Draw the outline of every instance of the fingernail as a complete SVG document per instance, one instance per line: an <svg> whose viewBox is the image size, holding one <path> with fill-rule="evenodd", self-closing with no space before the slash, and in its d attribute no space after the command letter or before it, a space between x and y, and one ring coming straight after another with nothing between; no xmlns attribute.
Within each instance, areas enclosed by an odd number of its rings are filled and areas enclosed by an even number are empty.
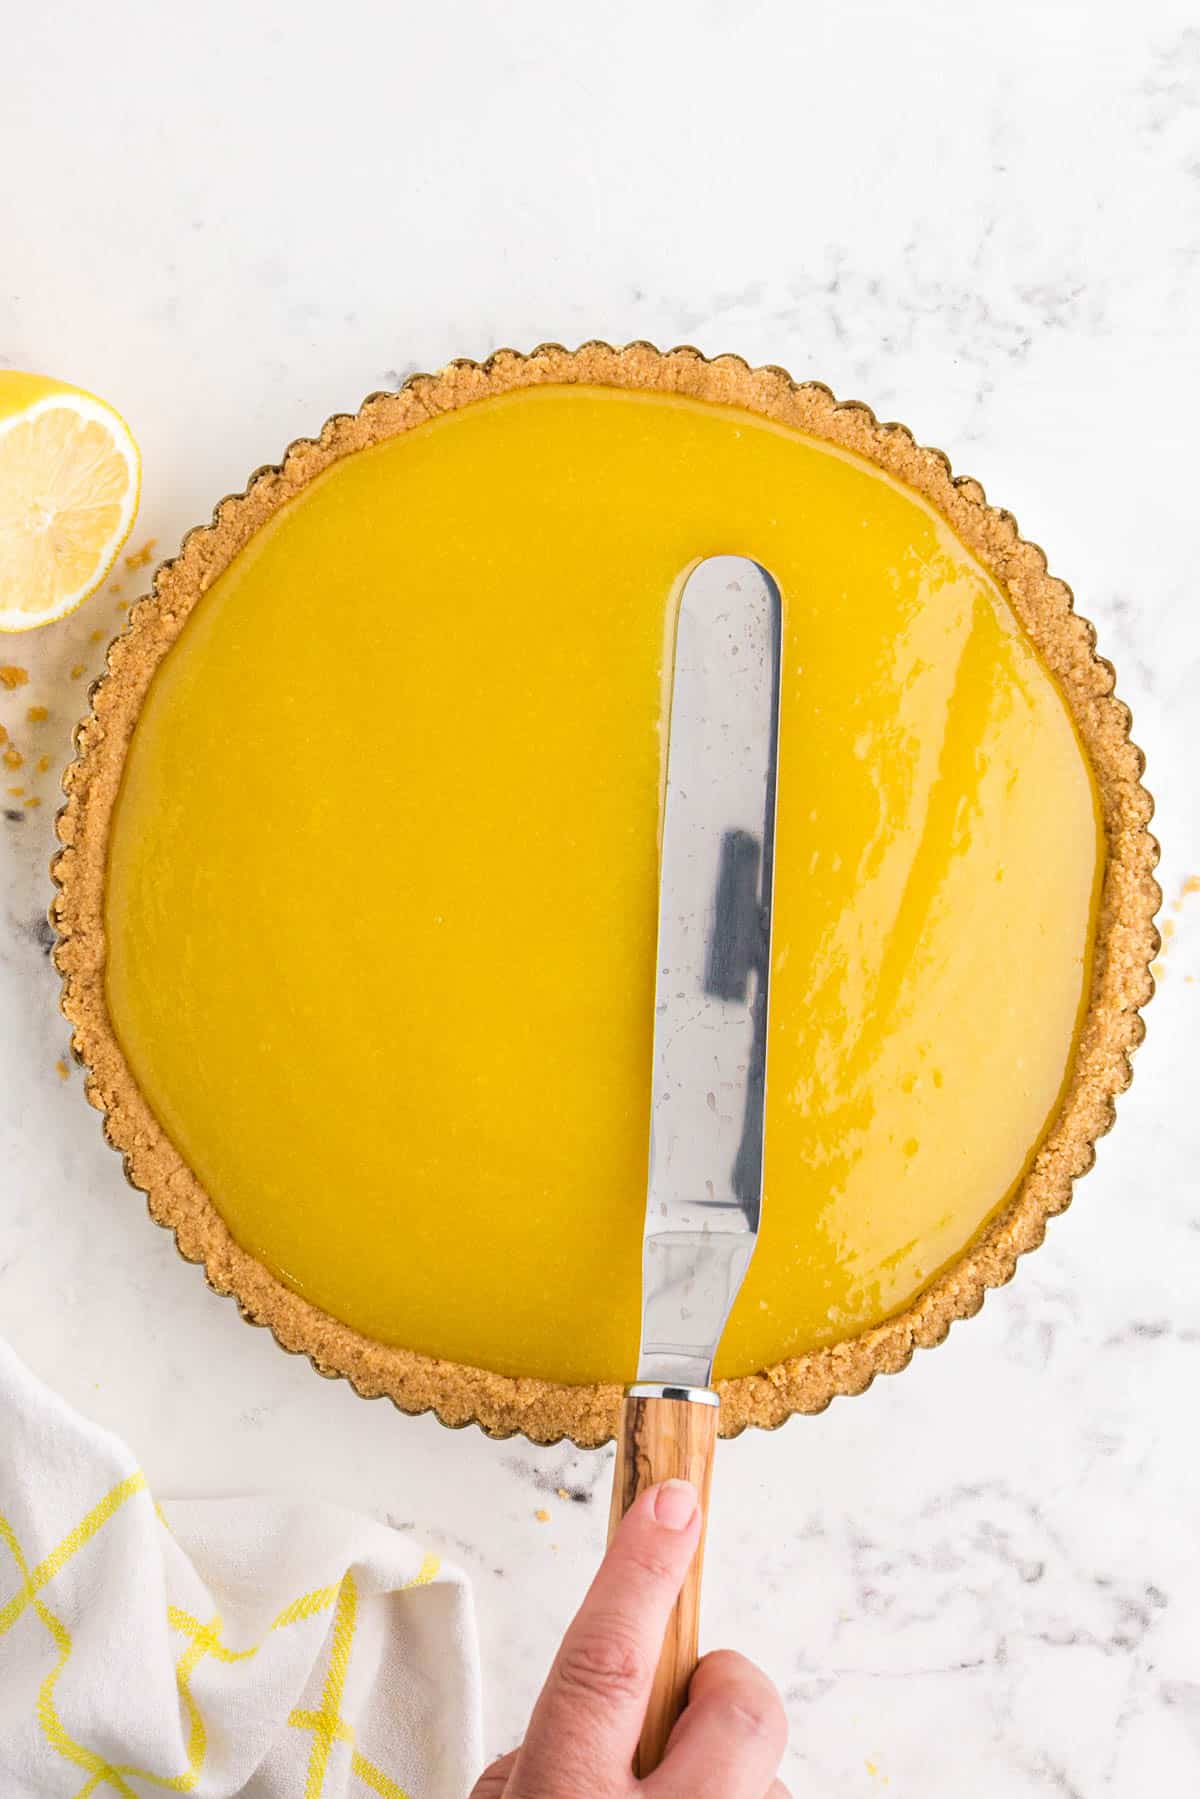
<svg viewBox="0 0 1200 1799"><path fill-rule="evenodd" d="M699 1505L697 1489L690 1482L678 1479L671 1479L658 1486L654 1506L654 1517L659 1524L673 1531L683 1531L691 1524Z"/></svg>

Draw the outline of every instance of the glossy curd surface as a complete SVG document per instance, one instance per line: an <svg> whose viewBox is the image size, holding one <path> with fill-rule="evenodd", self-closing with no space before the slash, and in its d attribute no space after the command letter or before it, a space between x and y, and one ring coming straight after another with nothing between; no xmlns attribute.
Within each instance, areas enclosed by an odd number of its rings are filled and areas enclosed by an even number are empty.
<svg viewBox="0 0 1200 1799"><path fill-rule="evenodd" d="M783 592L785 632L764 1216L758 1252L723 1342L717 1373L738 1375L853 1333L903 1306L964 1249L1012 1191L1058 1105L1085 996L1101 848L1093 783L1063 700L996 586L924 501L852 455L730 407L612 388L529 388L466 408L335 464L271 521L206 593L153 680L130 750L111 840L106 912L109 1011L137 1082L239 1241L308 1299L374 1338L495 1370L575 1382L634 1374L646 1171L666 647L681 578L703 555L742 552L770 567Z"/></svg>

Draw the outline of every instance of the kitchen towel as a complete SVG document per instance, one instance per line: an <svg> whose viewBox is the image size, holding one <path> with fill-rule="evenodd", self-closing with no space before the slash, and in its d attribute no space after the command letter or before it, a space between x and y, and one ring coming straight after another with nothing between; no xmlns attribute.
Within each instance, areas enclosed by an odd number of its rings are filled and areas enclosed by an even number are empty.
<svg viewBox="0 0 1200 1799"><path fill-rule="evenodd" d="M463 1799L481 1760L478 1662L470 1592L463 1575L384 1524L329 1505L266 1497L155 1502L133 1455L120 1441L78 1415L33 1377L0 1341L0 1792L4 1799L89 1799L93 1795L146 1799L168 1790L213 1799L242 1794L258 1799Z"/></svg>

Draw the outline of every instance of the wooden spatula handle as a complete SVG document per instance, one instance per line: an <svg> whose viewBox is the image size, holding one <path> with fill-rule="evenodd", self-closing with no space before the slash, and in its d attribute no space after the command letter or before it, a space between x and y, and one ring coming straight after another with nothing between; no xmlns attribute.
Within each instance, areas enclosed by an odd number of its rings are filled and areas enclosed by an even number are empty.
<svg viewBox="0 0 1200 1799"><path fill-rule="evenodd" d="M704 1515L700 1543L668 1624L634 1766L635 1774L648 1775L660 1764L672 1728L686 1702L687 1689L698 1660L699 1609L704 1541L719 1411L716 1394L706 1389L646 1387L632 1387L625 1396L618 1440L609 1528L609 1541L624 1514L643 1490L673 1477L691 1481L700 1494Z"/></svg>

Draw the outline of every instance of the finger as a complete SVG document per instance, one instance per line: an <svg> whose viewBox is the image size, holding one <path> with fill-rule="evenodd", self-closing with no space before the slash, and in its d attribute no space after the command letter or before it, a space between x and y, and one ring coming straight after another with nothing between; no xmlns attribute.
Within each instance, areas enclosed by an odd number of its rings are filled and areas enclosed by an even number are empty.
<svg viewBox="0 0 1200 1799"><path fill-rule="evenodd" d="M471 1792L469 1799L507 1799L509 1777L515 1764L518 1752L514 1750L503 1756L489 1767L480 1778Z"/></svg>
<svg viewBox="0 0 1200 1799"><path fill-rule="evenodd" d="M772 1784L765 1799L793 1799L790 1790L777 1778Z"/></svg>
<svg viewBox="0 0 1200 1799"><path fill-rule="evenodd" d="M767 1676L747 1659L730 1651L718 1651L702 1659L690 1684L688 1704L675 1727L660 1768L644 1784L645 1792L654 1799L761 1799L770 1791L787 1743L787 1721L779 1694Z"/></svg>
<svg viewBox="0 0 1200 1799"><path fill-rule="evenodd" d="M590 1799L626 1789L666 1624L699 1541L701 1522L697 1490L687 1482L669 1481L642 1493L623 1519L581 1607L566 1634L532 1716L510 1787L512 1799L543 1799L547 1792Z"/></svg>

